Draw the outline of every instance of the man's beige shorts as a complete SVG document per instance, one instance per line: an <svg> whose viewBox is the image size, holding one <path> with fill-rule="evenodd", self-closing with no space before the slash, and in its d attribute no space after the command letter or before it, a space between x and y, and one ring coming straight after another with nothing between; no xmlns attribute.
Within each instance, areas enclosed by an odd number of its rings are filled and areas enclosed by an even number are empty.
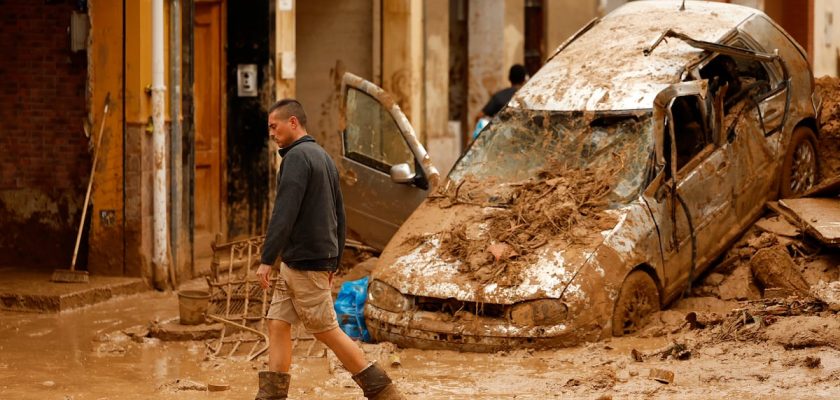
<svg viewBox="0 0 840 400"><path fill-rule="evenodd" d="M298 322L302 322L307 332L312 334L325 332L338 327L336 314L334 310L329 280L329 272L323 271L306 271L298 270L288 267L285 263L281 263L279 270L279 278L276 283L270 307L266 319L281 320L293 325Z"/></svg>

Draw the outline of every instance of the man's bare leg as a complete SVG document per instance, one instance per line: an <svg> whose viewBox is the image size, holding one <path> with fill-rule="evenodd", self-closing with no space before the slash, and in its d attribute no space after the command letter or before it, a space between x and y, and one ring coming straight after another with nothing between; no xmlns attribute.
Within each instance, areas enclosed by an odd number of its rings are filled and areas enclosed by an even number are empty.
<svg viewBox="0 0 840 400"><path fill-rule="evenodd" d="M269 359L268 366L270 371L288 373L290 369L292 352L291 325L287 322L279 320L268 320L269 342L269 347L268 351Z"/></svg>
<svg viewBox="0 0 840 400"><path fill-rule="evenodd" d="M368 366L368 363L363 352L339 327L323 332L312 335L331 349L349 372L354 375L360 372Z"/></svg>

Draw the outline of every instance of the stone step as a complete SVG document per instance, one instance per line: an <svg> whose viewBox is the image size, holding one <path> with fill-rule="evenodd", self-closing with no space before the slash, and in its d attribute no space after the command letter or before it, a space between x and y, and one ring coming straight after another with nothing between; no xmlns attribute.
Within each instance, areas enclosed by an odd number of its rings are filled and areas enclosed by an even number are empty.
<svg viewBox="0 0 840 400"><path fill-rule="evenodd" d="M88 283L59 283L50 281L52 271L44 270L29 270L21 268L5 267L0 269L0 310L46 313L55 313L99 303L117 296L134 294L151 290L143 279L131 277L115 277L91 275Z"/></svg>

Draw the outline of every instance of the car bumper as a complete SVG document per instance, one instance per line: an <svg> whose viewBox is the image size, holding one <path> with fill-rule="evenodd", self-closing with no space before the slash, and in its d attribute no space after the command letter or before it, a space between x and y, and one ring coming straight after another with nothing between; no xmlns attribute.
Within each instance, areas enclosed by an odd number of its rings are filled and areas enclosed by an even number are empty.
<svg viewBox="0 0 840 400"><path fill-rule="evenodd" d="M497 318L474 317L467 319L457 319L442 313L419 311L396 313L381 309L368 303L365 307L366 325L375 341L390 341L401 347L428 349L441 349L474 352L492 352L523 348L537 348L566 347L576 345L585 341L598 339L603 331L601 326L594 324L579 326L564 324L552 326L516 326L505 320Z"/></svg>

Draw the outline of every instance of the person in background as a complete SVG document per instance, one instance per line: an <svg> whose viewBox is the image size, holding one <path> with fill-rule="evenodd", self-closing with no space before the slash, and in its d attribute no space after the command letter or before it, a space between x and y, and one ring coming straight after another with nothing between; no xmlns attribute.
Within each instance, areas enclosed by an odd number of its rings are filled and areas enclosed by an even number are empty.
<svg viewBox="0 0 840 400"><path fill-rule="evenodd" d="M500 111L511 99L517 90L523 86L527 76L527 71L523 65L519 64L515 64L510 68L508 76L511 86L496 92L492 96L482 109L476 116L474 120L474 125L476 128L473 135L473 140L477 134L487 124L488 120ZM483 124L479 123L485 119Z"/></svg>

